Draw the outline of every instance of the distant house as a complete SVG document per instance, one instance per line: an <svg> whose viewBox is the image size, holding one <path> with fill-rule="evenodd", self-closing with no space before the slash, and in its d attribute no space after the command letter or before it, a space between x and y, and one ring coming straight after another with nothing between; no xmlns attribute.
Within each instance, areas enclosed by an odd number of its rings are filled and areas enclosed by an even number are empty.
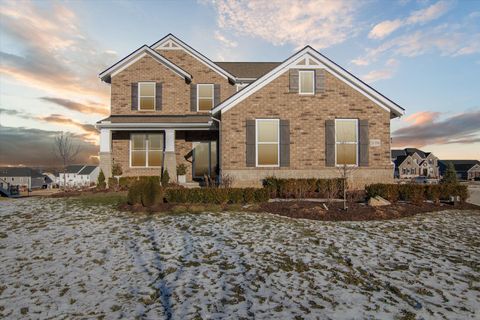
<svg viewBox="0 0 480 320"><path fill-rule="evenodd" d="M404 179L412 179L421 176L433 179L438 179L440 175L438 162L438 158L432 153L423 151L415 148L404 148L406 149L393 150L391 151L392 159L395 165L395 169L394 174L395 178Z"/></svg>
<svg viewBox="0 0 480 320"><path fill-rule="evenodd" d="M76 187L89 186L93 184L96 184L99 173L100 170L98 166L80 165L71 165L66 168L65 173L63 172L59 173L58 183L61 187L65 184L69 187Z"/></svg>
<svg viewBox="0 0 480 320"><path fill-rule="evenodd" d="M480 161L476 160L439 160L440 169L440 173L442 177L444 175L448 165L448 163L453 163L455 170L457 174L457 178L461 180L472 180L476 178L480 178Z"/></svg>
<svg viewBox="0 0 480 320"><path fill-rule="evenodd" d="M47 188L51 181L49 178L38 171L31 168L25 167L4 167L0 169L0 187L5 188L9 186L13 186L30 190L34 189Z"/></svg>

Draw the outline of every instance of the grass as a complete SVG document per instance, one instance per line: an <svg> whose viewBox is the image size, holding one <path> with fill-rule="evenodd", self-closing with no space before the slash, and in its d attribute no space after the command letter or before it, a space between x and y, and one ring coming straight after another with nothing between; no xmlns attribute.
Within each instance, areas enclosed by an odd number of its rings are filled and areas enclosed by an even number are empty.
<svg viewBox="0 0 480 320"><path fill-rule="evenodd" d="M96 206L103 205L112 205L117 206L126 203L126 192L107 192L105 193L85 193L78 196L66 198L68 199L66 200L72 204L78 205L82 207Z"/></svg>

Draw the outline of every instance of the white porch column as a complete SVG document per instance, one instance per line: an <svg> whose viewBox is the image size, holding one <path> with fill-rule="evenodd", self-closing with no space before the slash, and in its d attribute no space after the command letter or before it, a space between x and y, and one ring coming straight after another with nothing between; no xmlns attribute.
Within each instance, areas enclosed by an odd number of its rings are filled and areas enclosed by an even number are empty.
<svg viewBox="0 0 480 320"><path fill-rule="evenodd" d="M171 182L177 182L176 166L175 143L175 129L165 129L165 141L164 164L164 170L168 170L169 177Z"/></svg>
<svg viewBox="0 0 480 320"><path fill-rule="evenodd" d="M103 128L100 131L100 146L99 159L100 169L104 172L105 177L108 184L108 178L111 177L112 157L112 147L111 130Z"/></svg>

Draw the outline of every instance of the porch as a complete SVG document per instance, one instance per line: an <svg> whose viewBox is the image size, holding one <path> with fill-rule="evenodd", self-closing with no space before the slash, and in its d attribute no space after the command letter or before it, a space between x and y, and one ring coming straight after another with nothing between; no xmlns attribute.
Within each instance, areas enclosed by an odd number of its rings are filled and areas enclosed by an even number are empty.
<svg viewBox="0 0 480 320"><path fill-rule="evenodd" d="M100 132L100 166L107 178L112 176L112 164L118 164L122 171L122 176L158 176L166 170L170 177L170 182L177 182L177 166L183 164L186 168L186 181L188 186L195 182L202 183L206 177L214 179L218 176L219 168L219 132L217 123L209 116L135 116L121 117L117 116L108 118L96 124Z"/></svg>

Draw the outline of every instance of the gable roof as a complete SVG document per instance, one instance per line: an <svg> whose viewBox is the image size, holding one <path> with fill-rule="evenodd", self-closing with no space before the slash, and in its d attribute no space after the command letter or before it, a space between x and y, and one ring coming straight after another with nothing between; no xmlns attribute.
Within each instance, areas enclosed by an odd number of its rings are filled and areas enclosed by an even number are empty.
<svg viewBox="0 0 480 320"><path fill-rule="evenodd" d="M112 76L129 66L137 61L145 55L149 55L157 61L163 64L177 74L185 79L186 82L191 82L192 78L190 74L179 67L146 45L143 45L138 49L131 53L108 68L103 71L99 74L99 78L103 81L110 83L111 81L111 76Z"/></svg>
<svg viewBox="0 0 480 320"><path fill-rule="evenodd" d="M98 166L90 166L86 165L88 166L84 166L78 174L81 175L88 175L92 173L97 167Z"/></svg>
<svg viewBox="0 0 480 320"><path fill-rule="evenodd" d="M77 173L85 166L83 165L70 165L66 167L65 171L65 173L69 174ZM63 173L64 173L64 172L60 172Z"/></svg>
<svg viewBox="0 0 480 320"><path fill-rule="evenodd" d="M396 159L397 158L400 156L405 156L406 154L405 150L403 149L392 149L391 151L391 155L392 159Z"/></svg>
<svg viewBox="0 0 480 320"><path fill-rule="evenodd" d="M329 59L311 47L307 46L294 54L272 70L258 79L248 86L230 97L212 110L213 114L220 112L226 111L245 99L252 94L259 90L282 74L284 72L289 69L289 66L302 57L308 55L319 61L323 67L345 83L355 89L386 110L388 110L396 117L404 115L404 109L356 77L352 74Z"/></svg>
<svg viewBox="0 0 480 320"><path fill-rule="evenodd" d="M272 70L276 67L282 63L280 62L215 62L215 63L235 76L240 79L246 79L255 80L260 77Z"/></svg>
<svg viewBox="0 0 480 320"><path fill-rule="evenodd" d="M421 150L420 150L416 148L406 148L404 149L407 155L412 155L416 153L422 158L426 158L426 153Z"/></svg>
<svg viewBox="0 0 480 320"><path fill-rule="evenodd" d="M150 48L154 50L160 47L167 42L172 41L179 46L179 47L187 52L212 69L224 77L234 82L236 77L232 74L218 65L196 50L172 34L170 33L150 46Z"/></svg>
<svg viewBox="0 0 480 320"><path fill-rule="evenodd" d="M480 163L480 161L476 160L440 160L439 163L442 168L442 170L446 168L448 164L448 163L452 163L454 166L457 173L460 172L466 172L476 165Z"/></svg>
<svg viewBox="0 0 480 320"><path fill-rule="evenodd" d="M394 161L396 167L399 167L405 160L408 156L406 155L401 155L397 157Z"/></svg>

